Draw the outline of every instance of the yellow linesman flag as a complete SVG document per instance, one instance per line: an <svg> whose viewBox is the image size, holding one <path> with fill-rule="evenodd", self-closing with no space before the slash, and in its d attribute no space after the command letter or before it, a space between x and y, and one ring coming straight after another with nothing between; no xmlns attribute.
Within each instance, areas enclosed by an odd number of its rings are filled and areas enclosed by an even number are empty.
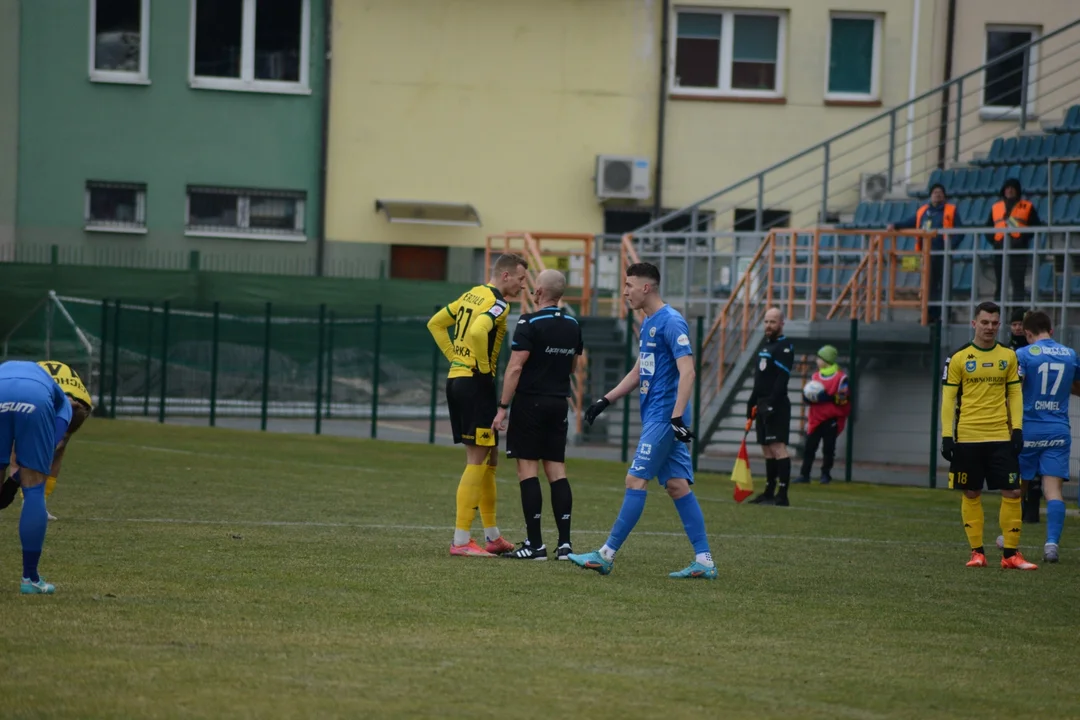
<svg viewBox="0 0 1080 720"><path fill-rule="evenodd" d="M753 494L753 481L750 468L746 442L746 435L744 435L731 476L731 480L734 484L733 495L735 502L740 503ZM747 422L747 431L752 421Z"/></svg>

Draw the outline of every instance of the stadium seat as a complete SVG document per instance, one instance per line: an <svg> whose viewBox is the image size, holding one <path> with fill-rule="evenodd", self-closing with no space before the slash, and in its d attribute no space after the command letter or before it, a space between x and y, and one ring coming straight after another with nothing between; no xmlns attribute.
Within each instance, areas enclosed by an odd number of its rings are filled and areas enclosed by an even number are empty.
<svg viewBox="0 0 1080 720"><path fill-rule="evenodd" d="M1024 163L1028 163L1033 162L1042 144L1042 136L1024 136L1019 138L1017 154L1017 162Z"/></svg>
<svg viewBox="0 0 1080 720"><path fill-rule="evenodd" d="M1018 179L1025 193L1033 180L1036 167L1035 165L1022 165Z"/></svg>
<svg viewBox="0 0 1080 720"><path fill-rule="evenodd" d="M1063 192L1067 193L1080 191L1080 163L1065 163L1060 183L1056 183L1053 189L1055 193Z"/></svg>
<svg viewBox="0 0 1080 720"><path fill-rule="evenodd" d="M994 139L986 157L975 161L978 165L995 165L1002 162L1004 139L999 137Z"/></svg>
<svg viewBox="0 0 1080 720"><path fill-rule="evenodd" d="M966 225L971 211L971 207L974 201L971 197L964 197L956 200L956 211L957 219L960 225Z"/></svg>
<svg viewBox="0 0 1080 720"><path fill-rule="evenodd" d="M1071 197L1066 194L1055 194L1053 199L1052 212L1047 212L1044 221L1053 221L1055 225L1062 224L1067 212Z"/></svg>
<svg viewBox="0 0 1080 720"><path fill-rule="evenodd" d="M984 224L988 214L987 205L988 199L980 196L972 199L967 217L961 217L961 225L977 227Z"/></svg>
<svg viewBox="0 0 1080 720"><path fill-rule="evenodd" d="M1072 196L1063 217L1059 219L1055 214L1055 224L1075 225L1080 224L1080 194Z"/></svg>
<svg viewBox="0 0 1080 720"><path fill-rule="evenodd" d="M1070 107L1065 116L1065 120L1063 124L1064 129L1075 131L1080 130L1080 105L1075 105Z"/></svg>
<svg viewBox="0 0 1080 720"><path fill-rule="evenodd" d="M1040 135L1035 143L1032 154L1031 161L1037 163L1044 163L1050 155L1054 145L1057 135Z"/></svg>
<svg viewBox="0 0 1080 720"><path fill-rule="evenodd" d="M1034 166L1034 170L1028 182L1022 184L1026 193L1043 193L1047 191L1048 175L1049 177L1047 164L1043 163Z"/></svg>
<svg viewBox="0 0 1080 720"><path fill-rule="evenodd" d="M1050 177L1051 182L1048 185L1047 191L1052 190L1054 193L1063 191L1063 186L1064 174L1071 165L1067 163L1052 163L1052 171Z"/></svg>
<svg viewBox="0 0 1080 720"><path fill-rule="evenodd" d="M1054 158L1067 157L1067 152L1071 138L1070 134L1062 133L1050 136L1053 140L1048 142L1048 158Z"/></svg>
<svg viewBox="0 0 1080 720"><path fill-rule="evenodd" d="M1075 131L1070 135L1070 139L1066 155L1068 157L1075 157L1080 156L1080 132Z"/></svg>
<svg viewBox="0 0 1080 720"><path fill-rule="evenodd" d="M866 226L866 220L870 210L871 203L865 202L860 202L856 209L852 223L853 227L860 228Z"/></svg>
<svg viewBox="0 0 1080 720"><path fill-rule="evenodd" d="M1054 267L1052 262L1044 262L1040 264L1037 275L1037 288L1040 296L1048 296L1053 294L1055 286L1054 273Z"/></svg>
<svg viewBox="0 0 1080 720"><path fill-rule="evenodd" d="M993 183L994 176L997 168L993 167L983 167L980 171L976 181L969 191L972 195L979 195L988 194L994 192Z"/></svg>
<svg viewBox="0 0 1080 720"><path fill-rule="evenodd" d="M1014 137L1010 137L1005 139L1003 144L1001 157L996 164L1007 164L1015 162L1018 155L1018 138Z"/></svg>
<svg viewBox="0 0 1080 720"><path fill-rule="evenodd" d="M1006 179L1015 179L1019 180L1021 175L1023 171L1023 166L1018 164L1008 165L1006 172Z"/></svg>
<svg viewBox="0 0 1080 720"><path fill-rule="evenodd" d="M994 168L994 173L990 182L984 194L992 196L997 196L1000 192L1001 188L1006 180L1008 172L1008 167L1003 165L999 165Z"/></svg>
<svg viewBox="0 0 1080 720"><path fill-rule="evenodd" d="M962 293L970 294L972 287L972 265L971 261L954 261L951 268L952 283L951 284L951 290L953 294Z"/></svg>

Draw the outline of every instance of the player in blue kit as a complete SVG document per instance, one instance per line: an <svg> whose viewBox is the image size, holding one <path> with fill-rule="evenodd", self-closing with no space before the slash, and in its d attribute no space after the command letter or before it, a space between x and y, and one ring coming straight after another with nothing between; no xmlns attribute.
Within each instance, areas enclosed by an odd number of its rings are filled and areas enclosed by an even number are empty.
<svg viewBox="0 0 1080 720"><path fill-rule="evenodd" d="M1045 312L1032 312L1023 320L1023 329L1029 344L1017 350L1018 370L1023 382L1023 448L1019 460L1021 479L1027 483L1042 475L1042 492L1047 501L1047 535L1043 558L1050 563L1058 561L1059 545L1065 517L1065 504L1062 497L1062 483L1068 480L1071 439L1069 413L1069 397L1075 383L1080 377L1080 360L1074 350L1053 341L1051 319Z"/></svg>
<svg viewBox="0 0 1080 720"><path fill-rule="evenodd" d="M20 469L18 474L24 498L19 524L19 534L23 552L23 570L21 588L22 594L52 594L55 588L40 577L38 567L48 522L45 501L45 481L52 474L58 443L67 436L73 417L72 403L47 369L32 362L10 361L0 366L0 470L6 469L12 455ZM80 421L86 416L80 413Z"/></svg>
<svg viewBox="0 0 1080 720"><path fill-rule="evenodd" d="M636 263L627 268L623 294L632 310L644 310L647 316L640 329L639 358L632 369L618 385L588 408L584 417L590 425L614 401L638 388L642 426L641 438L625 481L626 489L623 504L607 541L600 550L585 554L570 554L569 559L580 567L595 570L603 575L610 573L615 555L640 518L646 501L648 481L656 477L673 500L695 553L695 560L683 570L671 573L669 577L716 579L717 569L711 555L701 508L690 486L694 483L689 443L695 438L686 424L691 415L690 400L693 390L695 372L687 324L681 314L664 303L659 294L660 271L650 263Z"/></svg>

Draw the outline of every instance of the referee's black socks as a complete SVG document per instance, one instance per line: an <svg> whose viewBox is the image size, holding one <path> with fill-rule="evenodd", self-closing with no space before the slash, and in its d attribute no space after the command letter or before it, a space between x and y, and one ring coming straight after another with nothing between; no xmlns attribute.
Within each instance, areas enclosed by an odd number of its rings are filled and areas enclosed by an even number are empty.
<svg viewBox="0 0 1080 720"><path fill-rule="evenodd" d="M790 483L791 467L791 461L790 457L786 457L774 460L777 466L778 482L778 488L777 497L782 498L786 498L788 493L788 487Z"/></svg>
<svg viewBox="0 0 1080 720"><path fill-rule="evenodd" d="M778 473L778 460L774 458L766 458L765 462L766 468L766 483L765 496L771 498L775 496Z"/></svg>
<svg viewBox="0 0 1080 720"><path fill-rule="evenodd" d="M538 477L530 477L520 481L520 488L522 508L526 525L527 538L529 543L535 550L543 545L541 528L542 498L542 493Z"/></svg>
<svg viewBox="0 0 1080 720"><path fill-rule="evenodd" d="M570 543L570 537L572 506L572 493L568 478L562 478L550 483L551 501L553 511L558 532L558 546Z"/></svg>

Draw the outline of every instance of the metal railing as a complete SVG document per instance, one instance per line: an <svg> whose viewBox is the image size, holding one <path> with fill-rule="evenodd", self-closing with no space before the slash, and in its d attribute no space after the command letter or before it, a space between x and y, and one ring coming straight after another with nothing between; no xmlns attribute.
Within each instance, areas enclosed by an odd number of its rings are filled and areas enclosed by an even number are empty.
<svg viewBox="0 0 1080 720"><path fill-rule="evenodd" d="M910 183L947 163L957 164L978 149L987 147L996 137L1027 128L1032 116L1028 109L1037 101L1042 118L1068 106L1080 95L1080 74L1075 72L1080 47L1080 18L911 99L883 112L647 224L633 232L634 239L658 235L666 225L689 218L688 228L698 228L698 219L708 213L721 220L712 230L729 230L735 222L726 220L738 208L754 208L754 230L759 231L770 229L763 217L765 210L784 208L795 223L827 223L836 209L849 211L860 200L860 173L874 172L884 174L888 192L900 192L898 180ZM989 127L982 121L1015 119L1017 124L999 123ZM988 83L986 71L1005 68ZM1019 56L1023 58L1019 69L1007 69ZM1036 98L1028 96L1033 85L1037 85ZM1020 95L1018 107L1014 97L1018 84ZM897 158L903 149L904 158L902 166ZM943 107L949 112L941 120Z"/></svg>

